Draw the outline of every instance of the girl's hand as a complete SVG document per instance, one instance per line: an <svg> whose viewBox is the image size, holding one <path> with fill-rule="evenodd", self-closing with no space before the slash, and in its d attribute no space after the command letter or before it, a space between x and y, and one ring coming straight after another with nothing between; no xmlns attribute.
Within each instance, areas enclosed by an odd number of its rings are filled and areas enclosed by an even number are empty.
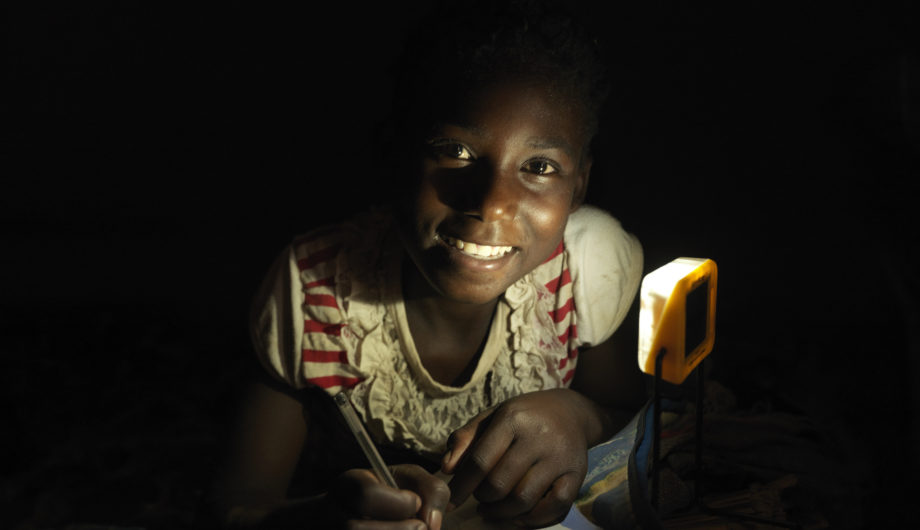
<svg viewBox="0 0 920 530"><path fill-rule="evenodd" d="M448 443L449 449L442 462L442 472L455 474L450 483L451 503L458 507L472 493L480 503L480 514L489 519L515 519L517 523L529 526L546 526L560 521L564 518L576 496L586 474L588 443L596 438L603 427L592 402L575 391L564 389L553 389L518 396L480 414L463 427L453 433Z"/></svg>
<svg viewBox="0 0 920 530"><path fill-rule="evenodd" d="M329 491L327 499L332 517L338 521L337 526L353 529L440 529L442 518L450 497L450 490L445 482L416 465L398 465L389 467L401 490L396 490L380 482L371 470L359 469L349 470L336 478Z"/></svg>

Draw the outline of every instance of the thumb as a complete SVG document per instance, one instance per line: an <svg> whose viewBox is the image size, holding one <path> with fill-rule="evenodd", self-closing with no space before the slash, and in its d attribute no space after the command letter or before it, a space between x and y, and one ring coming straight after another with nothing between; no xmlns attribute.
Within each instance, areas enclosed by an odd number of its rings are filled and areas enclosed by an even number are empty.
<svg viewBox="0 0 920 530"><path fill-rule="evenodd" d="M441 471L448 474L452 474L463 457L475 440L477 436L488 424L494 411L494 406L479 413L462 427L453 432L449 437L447 443L447 450L442 458Z"/></svg>

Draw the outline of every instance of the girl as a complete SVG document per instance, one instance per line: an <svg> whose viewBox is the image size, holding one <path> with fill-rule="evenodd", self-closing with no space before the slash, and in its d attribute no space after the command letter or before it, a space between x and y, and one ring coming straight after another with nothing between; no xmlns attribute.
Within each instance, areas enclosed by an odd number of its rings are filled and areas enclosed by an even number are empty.
<svg viewBox="0 0 920 530"><path fill-rule="evenodd" d="M590 147L605 86L593 44L573 22L535 4L503 6L491 2L431 16L409 41L398 81L391 141L393 184L399 193L392 209L297 237L275 263L253 305L252 332L259 360L269 376L253 384L245 401L228 464L215 489L217 507L226 524L244 526L316 523L321 527L440 528L444 514L474 495L483 517L530 526L549 525L564 518L585 476L587 449L613 435L642 402L643 392L628 336L613 333L627 317L642 274L640 244L606 213L583 204L591 166ZM401 490L379 484L338 420L329 395L346 392L392 468Z"/></svg>

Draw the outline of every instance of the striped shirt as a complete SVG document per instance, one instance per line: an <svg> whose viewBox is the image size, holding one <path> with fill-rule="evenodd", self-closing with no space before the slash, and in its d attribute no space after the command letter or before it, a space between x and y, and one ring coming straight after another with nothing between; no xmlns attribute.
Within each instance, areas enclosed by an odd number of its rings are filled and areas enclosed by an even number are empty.
<svg viewBox="0 0 920 530"><path fill-rule="evenodd" d="M440 452L448 435L482 409L524 392L569 386L574 374L580 349L607 340L624 318L638 287L642 264L641 246L611 216L595 208L583 207L570 216L563 241L546 261L510 287L500 300L482 353L470 381L460 387L446 386L434 380L421 363L409 331L399 283L403 251L388 217L363 218L343 225L316 230L294 240L273 267L253 305L252 334L259 358L270 372L294 387L319 386L332 394L346 390L376 440L424 452Z"/></svg>

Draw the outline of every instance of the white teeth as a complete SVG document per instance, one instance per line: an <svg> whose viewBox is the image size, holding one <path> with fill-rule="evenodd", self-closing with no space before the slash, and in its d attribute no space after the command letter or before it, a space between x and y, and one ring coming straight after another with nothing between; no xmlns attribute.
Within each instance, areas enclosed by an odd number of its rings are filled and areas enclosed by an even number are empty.
<svg viewBox="0 0 920 530"><path fill-rule="evenodd" d="M499 257L505 255L514 248L510 246L494 246L482 245L461 240L447 236L440 236L441 239L450 246L452 246L460 250L465 254L480 258L486 258Z"/></svg>

